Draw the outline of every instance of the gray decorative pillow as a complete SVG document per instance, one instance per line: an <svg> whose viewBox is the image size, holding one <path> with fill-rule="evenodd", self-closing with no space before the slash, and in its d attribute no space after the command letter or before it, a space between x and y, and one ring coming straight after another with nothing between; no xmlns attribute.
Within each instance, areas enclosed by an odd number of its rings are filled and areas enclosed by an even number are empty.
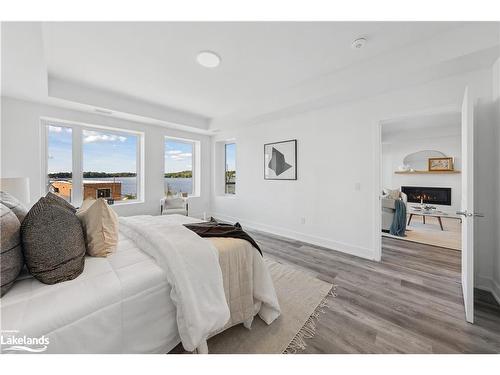
<svg viewBox="0 0 500 375"><path fill-rule="evenodd" d="M17 217L21 224L28 211L26 207L21 203L20 204L19 200L10 194L6 192L1 191L0 194L0 203L1 203L8 207Z"/></svg>
<svg viewBox="0 0 500 375"><path fill-rule="evenodd" d="M75 213L57 203L53 199L42 197L31 209L22 223L21 230L22 243L25 261L29 270L34 277L45 284L53 284L73 279L80 275L84 267L85 246L83 230L80 222Z"/></svg>
<svg viewBox="0 0 500 375"><path fill-rule="evenodd" d="M1 243L0 247L1 285L1 291L0 296L3 296L12 286L22 269L24 263L21 245L20 228L20 222L14 213L5 205L0 203L0 213Z"/></svg>
<svg viewBox="0 0 500 375"><path fill-rule="evenodd" d="M74 213L77 211L75 207L65 200L57 195L51 192L48 192L45 198L48 199L50 203L59 205L60 206L69 210Z"/></svg>

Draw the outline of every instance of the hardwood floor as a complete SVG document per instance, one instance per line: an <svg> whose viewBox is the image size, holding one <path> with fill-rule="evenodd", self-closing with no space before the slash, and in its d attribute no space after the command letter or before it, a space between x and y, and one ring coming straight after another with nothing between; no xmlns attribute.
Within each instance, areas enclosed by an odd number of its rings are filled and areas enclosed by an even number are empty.
<svg viewBox="0 0 500 375"><path fill-rule="evenodd" d="M453 250L388 238L383 238L383 254L381 262L371 261L312 245L259 232L250 232L261 247L265 255L278 261L295 265L313 274L317 277L337 285L337 297L331 299L330 308L319 320L315 338L307 340L308 346L304 353L500 353L500 308L490 294L480 291L476 292L476 324L465 323L460 282L460 253Z"/></svg>

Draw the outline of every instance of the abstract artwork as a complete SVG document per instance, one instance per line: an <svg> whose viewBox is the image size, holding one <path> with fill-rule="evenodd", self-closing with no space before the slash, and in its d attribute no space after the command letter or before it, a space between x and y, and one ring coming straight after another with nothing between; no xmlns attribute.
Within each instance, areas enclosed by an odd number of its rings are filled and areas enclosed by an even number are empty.
<svg viewBox="0 0 500 375"><path fill-rule="evenodd" d="M290 140L286 141L264 144L264 179L281 180L297 180L297 140Z"/></svg>

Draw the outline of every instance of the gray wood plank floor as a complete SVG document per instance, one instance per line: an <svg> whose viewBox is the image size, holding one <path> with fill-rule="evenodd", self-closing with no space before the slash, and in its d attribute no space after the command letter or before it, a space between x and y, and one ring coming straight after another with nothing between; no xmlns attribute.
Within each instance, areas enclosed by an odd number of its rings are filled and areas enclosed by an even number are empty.
<svg viewBox="0 0 500 375"><path fill-rule="evenodd" d="M304 353L500 353L500 308L489 293L476 291L476 321L473 325L465 322L460 281L460 252L432 246L387 238L383 238L383 254L381 262L375 262L312 245L252 230L251 234L258 243L266 256L283 263L293 264L320 279L337 284L337 297L330 300L331 307L319 320L315 338L307 340L308 346Z"/></svg>

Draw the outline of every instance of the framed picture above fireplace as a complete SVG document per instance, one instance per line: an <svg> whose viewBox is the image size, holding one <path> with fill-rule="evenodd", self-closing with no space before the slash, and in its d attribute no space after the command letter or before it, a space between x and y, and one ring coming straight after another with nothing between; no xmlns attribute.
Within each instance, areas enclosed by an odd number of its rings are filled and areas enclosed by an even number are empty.
<svg viewBox="0 0 500 375"><path fill-rule="evenodd" d="M453 162L453 158L451 157L437 157L433 158L429 158L428 161L428 170L431 171L453 171L454 169Z"/></svg>

